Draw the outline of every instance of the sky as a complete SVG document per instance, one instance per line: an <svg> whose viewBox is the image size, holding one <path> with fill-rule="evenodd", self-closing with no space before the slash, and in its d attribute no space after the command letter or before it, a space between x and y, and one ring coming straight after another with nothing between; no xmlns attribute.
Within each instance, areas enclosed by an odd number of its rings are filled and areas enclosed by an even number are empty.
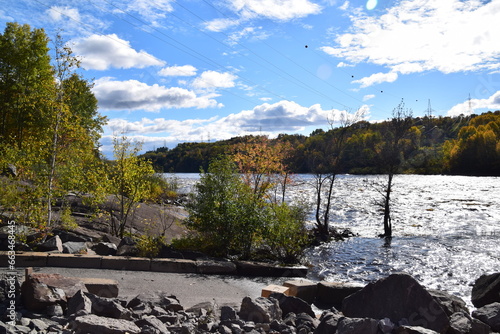
<svg viewBox="0 0 500 334"><path fill-rule="evenodd" d="M415 116L454 116L500 110L500 0L415 0L411 1L373 0L120 0L0 0L0 25L3 31L7 22L27 23L33 28L44 28L49 38L54 39L58 30L81 61L80 75L94 83L93 91L99 102L99 112L108 118L101 141L103 154L111 157L113 137L124 135L143 144L143 152L165 146L171 148L182 142L212 142L237 136L262 134L274 137L281 133L309 135L313 130L335 128L343 115L361 113L367 121L382 121L390 118L394 109L401 103Z"/></svg>

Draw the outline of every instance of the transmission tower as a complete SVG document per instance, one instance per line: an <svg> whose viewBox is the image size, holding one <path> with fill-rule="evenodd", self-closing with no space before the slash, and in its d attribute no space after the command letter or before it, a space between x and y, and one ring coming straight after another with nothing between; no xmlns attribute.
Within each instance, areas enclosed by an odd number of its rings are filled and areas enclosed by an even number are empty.
<svg viewBox="0 0 500 334"><path fill-rule="evenodd" d="M431 102L429 98L428 101L428 107L426 111L426 115L429 119L432 118L432 115L434 111L431 106Z"/></svg>

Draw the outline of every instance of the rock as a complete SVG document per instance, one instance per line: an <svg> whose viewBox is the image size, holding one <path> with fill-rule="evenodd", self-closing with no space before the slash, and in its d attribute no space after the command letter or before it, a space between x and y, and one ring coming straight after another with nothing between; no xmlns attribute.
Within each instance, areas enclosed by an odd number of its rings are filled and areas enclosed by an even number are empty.
<svg viewBox="0 0 500 334"><path fill-rule="evenodd" d="M345 317L340 319L338 323L337 334L357 334L361 333L366 334L377 334L378 330L378 321L374 319L364 318L349 318Z"/></svg>
<svg viewBox="0 0 500 334"><path fill-rule="evenodd" d="M282 315L285 316L289 313L293 313L297 314L304 313L308 314L313 317L315 317L315 314L311 307L308 303L301 299L296 297L291 296L287 296L283 294L279 293L273 293L269 296L279 301L279 306L282 311Z"/></svg>
<svg viewBox="0 0 500 334"><path fill-rule="evenodd" d="M133 308L141 303L145 303L153 306L157 306L161 307L166 310L176 312L183 310L183 308L176 297L160 291L151 291L153 292L142 293L132 299L127 305L128 308Z"/></svg>
<svg viewBox="0 0 500 334"><path fill-rule="evenodd" d="M64 313L63 307L62 306L58 304L54 304L47 307L46 310L47 315L51 316L52 317L62 316Z"/></svg>
<svg viewBox="0 0 500 334"><path fill-rule="evenodd" d="M62 253L63 251L62 241L58 235L55 236L47 240L43 243L37 246L38 250L43 251L56 251Z"/></svg>
<svg viewBox="0 0 500 334"><path fill-rule="evenodd" d="M103 334L132 334L141 332L140 328L134 323L130 321L126 320L121 320L97 316L97 315L89 314L91 315L86 315L77 317L70 323L71 329L75 331L76 334L96 333Z"/></svg>
<svg viewBox="0 0 500 334"><path fill-rule="evenodd" d="M468 314L469 313L466 314L462 312L457 312L453 314L452 314L450 318L450 329L448 330L448 334L469 334L472 327L472 320Z"/></svg>
<svg viewBox="0 0 500 334"><path fill-rule="evenodd" d="M89 293L84 293L90 300L92 305L91 309L91 313L100 316L112 318L117 319L125 319L130 320L132 317L132 312L126 308L122 306L118 300L111 298L100 297Z"/></svg>
<svg viewBox="0 0 500 334"><path fill-rule="evenodd" d="M337 310L341 308L343 300L347 297L356 292L360 290L364 287L363 285L350 283L328 282L319 282L317 285L316 299L314 303L317 307L324 309L328 309L334 306Z"/></svg>
<svg viewBox="0 0 500 334"><path fill-rule="evenodd" d="M67 310L67 314L70 315L74 314L80 311L83 311L84 313L89 314L92 312L92 303L90 299L83 290L79 290L68 302Z"/></svg>
<svg viewBox="0 0 500 334"><path fill-rule="evenodd" d="M144 316L139 320L134 323L141 328L145 327L143 326L148 326L152 327L156 329L162 333L167 333L169 332L167 328L164 323L154 316Z"/></svg>
<svg viewBox="0 0 500 334"><path fill-rule="evenodd" d="M92 248L96 253L96 254L104 256L112 255L116 255L117 253L117 247L114 243L104 242L100 242Z"/></svg>
<svg viewBox="0 0 500 334"><path fill-rule="evenodd" d="M418 326L402 326L400 327L393 332L396 334L438 334L438 333L432 330Z"/></svg>
<svg viewBox="0 0 500 334"><path fill-rule="evenodd" d="M62 289L49 286L38 279L30 276L21 286L21 294L24 306L30 311L39 312L45 312L48 306L58 304L65 305L67 301L66 294Z"/></svg>
<svg viewBox="0 0 500 334"><path fill-rule="evenodd" d="M237 313L235 309L229 306L223 306L222 305L220 313L221 312L220 320L223 321L229 321L238 319L238 317Z"/></svg>
<svg viewBox="0 0 500 334"><path fill-rule="evenodd" d="M237 267L233 262L227 261L203 260L196 261L197 268L198 274L209 274L232 275L236 275L237 271Z"/></svg>
<svg viewBox="0 0 500 334"><path fill-rule="evenodd" d="M63 253L72 254L83 254L87 253L87 246L85 242L79 242L69 241L62 244L63 252Z"/></svg>
<svg viewBox="0 0 500 334"><path fill-rule="evenodd" d="M245 297L242 302L239 314L240 318L245 321L252 321L256 323L270 323L275 320L281 320L282 316L282 312L279 306L279 302L273 298L269 298L259 297L254 300L249 297Z"/></svg>
<svg viewBox="0 0 500 334"><path fill-rule="evenodd" d="M500 302L494 302L496 303L489 304L478 309L472 312L472 316L477 319L486 324L495 332L500 332Z"/></svg>
<svg viewBox="0 0 500 334"><path fill-rule="evenodd" d="M489 275L483 275L476 280L473 286L471 298L473 305L477 308L496 302L500 302L500 273L496 273Z"/></svg>
<svg viewBox="0 0 500 334"><path fill-rule="evenodd" d="M339 313L335 313L330 311L327 311L323 312L320 318L320 322L316 329L315 328L314 334L329 334L334 333L336 332L338 327L338 323L341 318L343 318L343 315Z"/></svg>
<svg viewBox="0 0 500 334"><path fill-rule="evenodd" d="M121 239L117 237L112 235L107 234L103 236L102 239L103 242L112 243L116 245L117 246L117 248L121 241Z"/></svg>
<svg viewBox="0 0 500 334"><path fill-rule="evenodd" d="M67 298L70 298L76 293L80 290L88 291L84 283L79 278L71 277L66 277L59 274L33 273L29 277L28 282L31 278L48 286L61 289L63 290Z"/></svg>
<svg viewBox="0 0 500 334"><path fill-rule="evenodd" d="M440 333L445 333L449 326L449 320L446 313L437 301L414 279L410 275L404 274L392 274L386 278L378 280L377 282L368 284L366 287L344 299L342 311L345 316L355 318L367 318L378 319L389 318L392 322L397 323L402 319L407 319L410 326L419 326L434 330Z"/></svg>
<svg viewBox="0 0 500 334"><path fill-rule="evenodd" d="M54 235L58 235L63 243L63 244L69 242L75 242L79 243L84 242L82 243L88 242L92 242L92 237L80 235L70 231L62 230L53 230Z"/></svg>
<svg viewBox="0 0 500 334"><path fill-rule="evenodd" d="M10 163L3 168L1 175L0 173L1 176L13 177L17 177L17 175L18 175L16 166Z"/></svg>
<svg viewBox="0 0 500 334"><path fill-rule="evenodd" d="M427 290L430 294L441 306L444 310L448 316L458 312L462 312L466 314L470 314L470 312L466 305L465 301L458 297L450 294L446 292L438 290L432 290Z"/></svg>
<svg viewBox="0 0 500 334"><path fill-rule="evenodd" d="M472 322L471 329L469 334L487 334L491 333L491 328L486 324L477 319L474 319L473 317Z"/></svg>

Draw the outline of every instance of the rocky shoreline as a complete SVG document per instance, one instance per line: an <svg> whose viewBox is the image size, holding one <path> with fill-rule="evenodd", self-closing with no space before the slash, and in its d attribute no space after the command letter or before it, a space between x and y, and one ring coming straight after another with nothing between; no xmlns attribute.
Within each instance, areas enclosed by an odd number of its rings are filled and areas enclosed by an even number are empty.
<svg viewBox="0 0 500 334"><path fill-rule="evenodd" d="M128 301L115 295L111 297L103 290L90 292L76 281L57 286L57 279L47 274L34 274L28 272L23 284L10 278L0 281L0 313L5 315L0 319L0 333L93 333L97 334L154 333L221 333L225 334L260 333L340 334L355 333L369 334L390 333L413 333L478 334L500 332L500 273L481 276L475 283L472 294L472 302L477 309L471 313L463 300L445 292L425 289L409 274L393 274L370 284L349 290L342 283L321 286L313 284L298 284L280 293L278 287L263 292L264 297L244 297L240 305L219 305L210 301L185 309L171 292L153 291L140 294ZM312 287L316 293L314 297L309 292Z"/></svg>

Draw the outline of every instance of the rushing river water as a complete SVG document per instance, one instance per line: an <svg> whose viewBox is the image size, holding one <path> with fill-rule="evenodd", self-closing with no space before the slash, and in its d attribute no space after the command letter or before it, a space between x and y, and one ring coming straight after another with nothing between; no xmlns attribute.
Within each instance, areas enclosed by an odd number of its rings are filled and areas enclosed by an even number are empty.
<svg viewBox="0 0 500 334"><path fill-rule="evenodd" d="M396 176L392 206L393 239L389 242L376 236L383 232L382 216L377 202L381 199L380 191L385 178L381 176L359 176L343 175L338 178L331 215L332 225L340 229L347 228L359 235L342 242L332 242L307 251L307 260L311 265L310 278L331 281L367 283L394 272L403 271L410 273L426 287L444 290L462 297L470 305L471 284L482 274L500 271L500 178L489 177L436 176L404 175ZM314 199L313 177L309 175L298 175L296 185L290 188L288 199L312 203ZM178 174L179 182L187 192L198 178L194 175Z"/></svg>

